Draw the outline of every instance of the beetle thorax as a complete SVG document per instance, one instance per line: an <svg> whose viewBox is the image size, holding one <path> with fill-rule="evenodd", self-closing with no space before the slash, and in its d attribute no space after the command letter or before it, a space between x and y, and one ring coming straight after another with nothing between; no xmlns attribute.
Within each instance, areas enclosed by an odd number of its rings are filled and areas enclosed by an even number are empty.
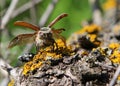
<svg viewBox="0 0 120 86"><path fill-rule="evenodd" d="M40 47L43 47L52 45L54 42L53 36L52 35L51 28L47 27L42 27L44 28L40 29L40 31L38 31L37 35L36 33L36 40L35 38L36 44L37 45Z"/></svg>
<svg viewBox="0 0 120 86"><path fill-rule="evenodd" d="M39 39L43 39L44 40L52 37L51 28L47 27L45 27L41 28L41 29L38 33L38 35L37 35Z"/></svg>
<svg viewBox="0 0 120 86"><path fill-rule="evenodd" d="M50 33L51 32L51 28L47 27L44 27L40 29L40 32L45 33Z"/></svg>
<svg viewBox="0 0 120 86"><path fill-rule="evenodd" d="M40 43L47 40L54 38L52 37L51 28L47 27L44 27L40 29L40 32L39 30L36 37L36 41L39 43Z"/></svg>

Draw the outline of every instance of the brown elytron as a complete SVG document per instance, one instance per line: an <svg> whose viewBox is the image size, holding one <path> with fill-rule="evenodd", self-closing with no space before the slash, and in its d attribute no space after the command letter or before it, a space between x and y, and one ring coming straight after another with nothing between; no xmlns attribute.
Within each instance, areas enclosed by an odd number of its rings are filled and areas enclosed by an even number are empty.
<svg viewBox="0 0 120 86"><path fill-rule="evenodd" d="M65 13L63 14L62 14L55 18L47 27L43 27L41 28L35 25L22 21L18 21L14 23L14 25L26 27L35 31L34 33L28 34L21 34L15 37L9 44L8 48L15 47L13 46L24 44L31 43L35 43L36 45L37 50L41 49L39 48L44 48L48 46L53 46L53 50L54 49L54 45L55 43L57 48L57 45L54 39L54 37L59 38L65 43L65 41L64 37L59 34L65 29L60 28L62 29L56 29L58 30L51 29L52 26L61 19L67 16L67 14Z"/></svg>

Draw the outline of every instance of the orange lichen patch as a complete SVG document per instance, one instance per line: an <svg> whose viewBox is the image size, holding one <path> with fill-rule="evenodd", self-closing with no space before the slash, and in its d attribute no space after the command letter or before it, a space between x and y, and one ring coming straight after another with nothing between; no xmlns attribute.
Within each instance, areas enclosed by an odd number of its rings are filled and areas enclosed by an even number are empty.
<svg viewBox="0 0 120 86"><path fill-rule="evenodd" d="M66 45L61 39L57 39L56 42L58 46L58 48L62 47L65 48L66 46Z"/></svg>
<svg viewBox="0 0 120 86"><path fill-rule="evenodd" d="M33 60L28 62L24 64L23 71L23 75L28 75L28 73L33 71L41 67L44 62L45 62L47 53L46 51L39 51L33 58Z"/></svg>
<svg viewBox="0 0 120 86"><path fill-rule="evenodd" d="M97 35L95 34L88 34L88 36L90 39L90 40L94 45L99 46L100 46L101 42L98 40L97 39Z"/></svg>
<svg viewBox="0 0 120 86"><path fill-rule="evenodd" d="M70 45L66 46L66 45L63 41L58 39L57 41L56 39L57 46L58 44L58 49L56 50L56 54L61 54L57 56L60 56L61 59L61 56L68 55L72 55L73 54L72 47Z"/></svg>
<svg viewBox="0 0 120 86"><path fill-rule="evenodd" d="M27 75L28 73L29 71L30 73L31 67L33 63L32 61L25 63L23 69L23 73L22 71L23 75Z"/></svg>
<svg viewBox="0 0 120 86"><path fill-rule="evenodd" d="M116 4L116 0L107 0L103 5L103 9L106 10L108 10L116 7L117 3Z"/></svg>
<svg viewBox="0 0 120 86"><path fill-rule="evenodd" d="M46 51L40 50L33 58L34 61L45 61L47 59L45 59L47 52L48 52L50 51Z"/></svg>
<svg viewBox="0 0 120 86"><path fill-rule="evenodd" d="M118 43L111 43L110 45L109 43L109 48L114 49L118 49L120 46L120 44Z"/></svg>
<svg viewBox="0 0 120 86"><path fill-rule="evenodd" d="M33 60L28 62L24 64L23 71L23 75L28 75L28 73L33 71L41 67L42 65L46 60L46 56L49 51L45 51L41 50L33 57Z"/></svg>
<svg viewBox="0 0 120 86"><path fill-rule="evenodd" d="M79 31L76 32L76 34L81 34L86 32L90 34L96 33L100 31L101 29L101 27L95 24L92 24L88 25L84 27Z"/></svg>
<svg viewBox="0 0 120 86"><path fill-rule="evenodd" d="M90 41L93 42L96 40L97 36L96 34L87 35L90 37Z"/></svg>
<svg viewBox="0 0 120 86"><path fill-rule="evenodd" d="M46 61L48 59L52 59L56 60L62 58L62 55L61 54L51 53L47 53L46 57Z"/></svg>
<svg viewBox="0 0 120 86"><path fill-rule="evenodd" d="M90 34L99 32L101 29L101 27L95 24L90 24L92 25L86 26L82 29L86 29L84 30Z"/></svg>
<svg viewBox="0 0 120 86"><path fill-rule="evenodd" d="M106 54L104 49L99 47L100 51L102 55L106 55Z"/></svg>
<svg viewBox="0 0 120 86"><path fill-rule="evenodd" d="M114 63L120 63L120 51L116 50L115 49L113 53L110 57L111 61Z"/></svg>
<svg viewBox="0 0 120 86"><path fill-rule="evenodd" d="M31 71L35 71L33 70L40 68L43 63L44 62L39 61L35 63L31 66Z"/></svg>
<svg viewBox="0 0 120 86"><path fill-rule="evenodd" d="M12 79L8 84L8 86L14 86L15 81Z"/></svg>
<svg viewBox="0 0 120 86"><path fill-rule="evenodd" d="M95 24L91 24L86 26L85 26L82 28L80 28L82 29L72 34L72 35L67 41L68 46L69 45L74 44L75 46L75 48L80 47L77 43L79 38L83 35L83 36L87 34L87 36L91 39L89 40L97 46L98 46L102 43L101 42L97 40L97 34L100 30L101 31L102 28L99 26Z"/></svg>
<svg viewBox="0 0 120 86"><path fill-rule="evenodd" d="M49 59L56 60L57 60L61 58L65 55L72 55L73 53L70 47L65 46L65 43L61 40L56 40L56 41L58 48L55 48L55 50L53 50L52 51L51 46L47 47L44 49L40 49L38 53L33 57L33 60L28 62L24 64L23 71L23 75L29 75L29 73L38 69L38 68L42 68L40 67L45 63L49 63L47 64L53 63L49 61L52 61Z"/></svg>
<svg viewBox="0 0 120 86"><path fill-rule="evenodd" d="M102 55L106 56L105 50L103 48L99 47L97 48L93 48L92 52L93 51L94 51L98 50L101 54Z"/></svg>

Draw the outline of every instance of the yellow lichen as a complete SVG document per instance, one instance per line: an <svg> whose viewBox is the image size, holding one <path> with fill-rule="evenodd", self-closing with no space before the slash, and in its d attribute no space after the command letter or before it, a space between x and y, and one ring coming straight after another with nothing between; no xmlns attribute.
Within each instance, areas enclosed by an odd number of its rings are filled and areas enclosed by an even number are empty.
<svg viewBox="0 0 120 86"><path fill-rule="evenodd" d="M115 8L117 3L116 4L116 0L107 0L103 5L103 9L105 10L109 10L110 9Z"/></svg>
<svg viewBox="0 0 120 86"><path fill-rule="evenodd" d="M15 81L12 79L8 84L8 86L14 86Z"/></svg>
<svg viewBox="0 0 120 86"><path fill-rule="evenodd" d="M90 39L90 40L94 45L99 46L100 46L101 42L98 40L97 39L97 35L95 34L88 34L88 36Z"/></svg>
<svg viewBox="0 0 120 86"><path fill-rule="evenodd" d="M118 77L118 80L120 80L120 74Z"/></svg>
<svg viewBox="0 0 120 86"><path fill-rule="evenodd" d="M46 60L45 57L47 53L48 52L50 51L40 51L34 56L33 61L37 62L35 61L45 61Z"/></svg>
<svg viewBox="0 0 120 86"><path fill-rule="evenodd" d="M90 37L90 41L93 42L96 40L97 36L96 34L92 34L88 35Z"/></svg>
<svg viewBox="0 0 120 86"><path fill-rule="evenodd" d="M110 45L109 43L109 48L114 49L118 49L120 46L120 44L118 43L111 43Z"/></svg>
<svg viewBox="0 0 120 86"><path fill-rule="evenodd" d="M46 58L47 52L46 51L42 51L42 50L37 53L39 54L36 54L33 58L33 60L28 62L24 64L23 71L23 75L28 75L28 73L33 71L41 67L45 60L46 60L45 56Z"/></svg>
<svg viewBox="0 0 120 86"><path fill-rule="evenodd" d="M82 29L86 29L84 30L90 34L92 33L96 33L99 32L101 29L101 27L95 24L90 24L92 25L86 26Z"/></svg>
<svg viewBox="0 0 120 86"><path fill-rule="evenodd" d="M56 54L60 56L61 59L61 56L66 55L72 55L73 54L72 47L70 45L66 46L66 44L61 40L56 40L56 42L58 46L58 50L56 50Z"/></svg>
<svg viewBox="0 0 120 86"><path fill-rule="evenodd" d="M46 59L51 59L49 58L54 59L59 59L63 56L61 54L51 53L47 53L46 57L47 55Z"/></svg>
<svg viewBox="0 0 120 86"><path fill-rule="evenodd" d="M106 55L106 54L104 49L99 47L100 51L102 55Z"/></svg>
<svg viewBox="0 0 120 86"><path fill-rule="evenodd" d="M58 47L57 49L55 45L55 50L52 50L51 46L47 47L44 49L40 49L38 53L33 57L33 60L28 62L24 64L23 71L23 75L29 75L29 73L33 71L38 69L39 68L45 63L51 64L50 63L49 59L56 60L60 59L61 58L65 55L72 55L73 53L70 47L68 46L66 46L65 42L60 39L58 40L56 40L57 46Z"/></svg>
<svg viewBox="0 0 120 86"><path fill-rule="evenodd" d="M76 32L76 34L81 34L86 32L90 34L99 32L101 29L101 27L95 24L89 24L91 25L84 26L81 30Z"/></svg>
<svg viewBox="0 0 120 86"><path fill-rule="evenodd" d="M30 72L31 67L33 63L32 61L25 63L23 69L23 73L22 71L23 75L27 75L28 72Z"/></svg>
<svg viewBox="0 0 120 86"><path fill-rule="evenodd" d="M76 32L72 34L72 36L67 40L67 44L72 46L73 48L73 49L81 47L80 46L78 42L78 40L83 34L83 36L87 34L87 36L88 36L90 41L97 47L98 45L99 47L101 43L97 38L97 34L100 30L101 31L102 28L99 26L95 24L92 24L88 25L83 27L83 28ZM73 44L75 45L72 45Z"/></svg>
<svg viewBox="0 0 120 86"><path fill-rule="evenodd" d="M113 54L110 56L111 61L114 63L120 63L120 51L118 50L114 50Z"/></svg>
<svg viewBox="0 0 120 86"><path fill-rule="evenodd" d="M43 63L44 62L38 61L38 63L34 63L31 67L31 71L35 71L33 70L40 68Z"/></svg>
<svg viewBox="0 0 120 86"><path fill-rule="evenodd" d="M66 46L66 45L61 39L57 39L56 42L58 46L58 48L62 47L65 48Z"/></svg>
<svg viewBox="0 0 120 86"><path fill-rule="evenodd" d="M91 51L96 51L96 49L100 51L98 52L102 53L100 54L106 56L105 50L103 48L99 47L97 48L92 48L94 49Z"/></svg>

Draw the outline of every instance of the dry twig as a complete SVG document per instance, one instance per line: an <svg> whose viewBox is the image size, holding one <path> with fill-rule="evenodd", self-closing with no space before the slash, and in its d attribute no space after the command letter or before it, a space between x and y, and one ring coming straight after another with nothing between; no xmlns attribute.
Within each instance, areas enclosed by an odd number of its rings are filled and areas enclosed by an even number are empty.
<svg viewBox="0 0 120 86"><path fill-rule="evenodd" d="M13 15L10 17L13 18L17 16L22 13L31 8L35 5L41 2L43 0L34 0L34 4L32 1L30 1L23 5L19 8L15 10Z"/></svg>
<svg viewBox="0 0 120 86"><path fill-rule="evenodd" d="M7 74L9 71L10 70L6 70L11 68L13 67L9 65L5 60L1 59L0 60L0 67L1 73L5 76L9 75Z"/></svg>
<svg viewBox="0 0 120 86"><path fill-rule="evenodd" d="M39 26L43 27L46 22L48 19L48 18L52 12L55 6L58 1L59 0L52 0L52 1L48 6L46 10L43 14L39 22Z"/></svg>
<svg viewBox="0 0 120 86"><path fill-rule="evenodd" d="M119 65L111 81L109 85L110 86L114 86L115 83L120 73L120 65Z"/></svg>
<svg viewBox="0 0 120 86"><path fill-rule="evenodd" d="M37 21L36 14L36 10L34 4L35 4L35 0L31 0L32 2L32 8L30 8L30 12L31 20L35 25Z"/></svg>
<svg viewBox="0 0 120 86"><path fill-rule="evenodd" d="M6 25L10 19L13 12L18 2L18 0L12 0L12 1L5 15L2 19L1 24L1 28L0 29L4 29Z"/></svg>
<svg viewBox="0 0 120 86"><path fill-rule="evenodd" d="M101 25L102 23L102 13L101 12L99 0L89 0L91 6L92 8L93 14L92 18L93 16L93 23L98 24L96 25Z"/></svg>

